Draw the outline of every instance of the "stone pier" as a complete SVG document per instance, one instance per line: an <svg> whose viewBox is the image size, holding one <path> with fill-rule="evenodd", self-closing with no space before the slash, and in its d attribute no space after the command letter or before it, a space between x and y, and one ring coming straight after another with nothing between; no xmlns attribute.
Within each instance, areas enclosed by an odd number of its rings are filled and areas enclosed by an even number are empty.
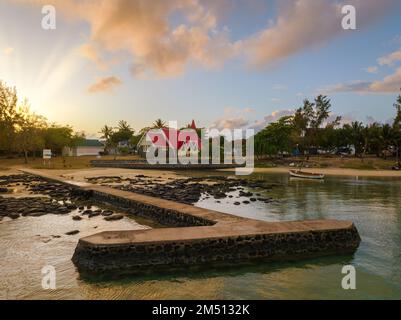
<svg viewBox="0 0 401 320"><path fill-rule="evenodd" d="M178 163L176 164L156 164L152 165L148 163L144 160L93 160L90 162L92 167L113 168L137 169L160 170L171 170L169 171L178 170L207 170L230 169L241 168L245 167L245 164L241 165L233 164L200 164L193 164L187 165Z"/></svg>
<svg viewBox="0 0 401 320"><path fill-rule="evenodd" d="M108 187L71 181L47 172L31 170L23 170L27 173L38 175L43 178L71 185L85 192L97 201L110 203L124 209L128 213L150 218L168 227L146 230L102 232L80 239L72 259L80 271L95 273L121 272L138 273L167 268L185 268L192 265L233 264L260 259L268 261L279 260L292 260L331 255L354 253L359 246L361 239L355 226L351 221L323 220L276 222L267 222L245 218L161 199L119 190Z"/></svg>

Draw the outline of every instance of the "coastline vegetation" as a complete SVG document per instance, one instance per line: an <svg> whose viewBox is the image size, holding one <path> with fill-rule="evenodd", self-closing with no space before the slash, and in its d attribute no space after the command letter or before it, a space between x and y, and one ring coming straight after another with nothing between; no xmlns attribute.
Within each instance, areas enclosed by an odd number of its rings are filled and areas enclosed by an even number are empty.
<svg viewBox="0 0 401 320"><path fill-rule="evenodd" d="M331 101L327 96L319 95L312 101L304 100L303 105L296 110L293 116L287 116L269 124L255 135L255 167L288 166L291 162L308 161L309 166L360 169L389 169L395 158L400 166L401 130L401 94L394 104L396 114L392 123L373 123L366 125L360 122L342 123L341 116L332 117L331 112ZM43 117L30 111L28 100L19 101L16 89L8 86L0 80L0 149L1 167L5 168L17 164L27 164L30 158L30 167L41 167L41 150L50 148L55 156L61 156L63 147L74 147L85 138L85 134L74 131L72 127L50 123ZM100 131L101 137L105 142L105 157L116 160L117 154L135 159L139 157L130 155L130 146L135 146L145 132L151 128L162 128L167 125L162 119L158 119L150 126L136 132L125 120L120 121L116 128L106 125ZM53 168L86 168L94 157L83 157L79 159L67 159L62 157L53 161ZM343 158L349 152L346 162Z"/></svg>
<svg viewBox="0 0 401 320"><path fill-rule="evenodd" d="M314 101L304 100L303 106L297 109L294 115L283 117L272 123L255 135L255 155L257 160L289 156L304 156L308 161L311 156L338 155L336 156L353 155L363 160L370 154L385 160L389 157L396 157L399 166L401 139L401 94L395 102L396 115L392 123L381 124L376 122L366 125L357 121L341 124L342 117L331 117L331 100L325 96L319 95ZM356 167L369 167L366 163Z"/></svg>
<svg viewBox="0 0 401 320"><path fill-rule="evenodd" d="M28 158L30 154L34 159L38 156L41 157L41 151L46 148L51 150L56 154L61 155L63 147L73 147L84 138L84 134L75 132L70 126L63 126L53 123L49 123L44 117L31 112L28 100L19 101L16 89L8 86L0 80L0 155L10 157L23 154L24 162L28 164Z"/></svg>

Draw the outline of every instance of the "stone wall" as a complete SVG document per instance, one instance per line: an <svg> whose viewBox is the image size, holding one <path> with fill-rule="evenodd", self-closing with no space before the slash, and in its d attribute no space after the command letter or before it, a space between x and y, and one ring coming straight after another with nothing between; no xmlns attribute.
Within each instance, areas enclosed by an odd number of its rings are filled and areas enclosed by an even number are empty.
<svg viewBox="0 0 401 320"><path fill-rule="evenodd" d="M158 229L133 231L112 231L93 235L79 240L72 260L80 271L92 273L115 272L143 273L153 270L183 268L191 265L226 264L236 264L246 261L261 259L268 260L292 260L311 257L352 253L356 251L361 240L357 230L353 223L349 221L327 220L283 222L266 222L237 217L218 212L126 192L103 186L87 185L79 186L68 180L49 174L41 174L42 178L70 185L78 195L114 205L129 213L152 219L167 226L194 228ZM26 171L35 175L34 170Z"/></svg>
<svg viewBox="0 0 401 320"><path fill-rule="evenodd" d="M192 164L188 165L178 164L159 164L151 165L144 161L132 160L93 160L90 162L93 167L124 168L129 169L141 169L164 170L209 170L226 169L243 167L246 165L228 164Z"/></svg>
<svg viewBox="0 0 401 320"><path fill-rule="evenodd" d="M118 197L108 194L96 191L93 191L92 198L97 201L109 203L125 212L133 215L150 219L164 226L179 227L204 226L213 226L216 222L192 215L185 214L174 210L147 204L129 199Z"/></svg>
<svg viewBox="0 0 401 320"><path fill-rule="evenodd" d="M360 237L354 225L348 229L323 231L295 232L229 237L197 239L184 241L171 241L167 242L108 245L96 245L80 241L74 254L73 261L81 271L92 273L122 272L137 273L142 273L153 269L182 267L193 265L204 265L212 263L237 263L256 259L275 260L292 260L310 257L350 253L354 252L360 243Z"/></svg>

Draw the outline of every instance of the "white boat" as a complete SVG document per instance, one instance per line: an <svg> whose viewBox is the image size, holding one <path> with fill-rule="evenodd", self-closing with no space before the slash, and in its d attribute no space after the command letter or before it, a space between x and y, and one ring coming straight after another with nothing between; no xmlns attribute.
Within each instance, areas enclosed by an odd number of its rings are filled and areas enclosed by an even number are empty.
<svg viewBox="0 0 401 320"><path fill-rule="evenodd" d="M310 179L324 179L325 175L324 174L314 173L305 172L300 170L289 170L290 176L299 178Z"/></svg>

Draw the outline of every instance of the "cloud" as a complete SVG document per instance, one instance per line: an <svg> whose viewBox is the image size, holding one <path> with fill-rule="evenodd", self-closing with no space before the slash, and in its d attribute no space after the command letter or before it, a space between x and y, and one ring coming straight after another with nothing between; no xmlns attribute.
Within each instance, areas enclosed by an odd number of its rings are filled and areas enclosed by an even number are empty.
<svg viewBox="0 0 401 320"><path fill-rule="evenodd" d="M342 35L354 32L347 30L343 30L341 23L344 16L341 12L342 5L354 5L358 16L357 24L359 29L373 22L385 13L390 11L397 3L393 0L350 0L342 2L323 0L283 0L278 3L278 15L275 21L271 21L269 25L263 30L245 42L248 57L251 66L256 68L278 62L308 48L319 46L333 38Z"/></svg>
<svg viewBox="0 0 401 320"><path fill-rule="evenodd" d="M3 53L6 55L12 55L14 52L14 48L10 47L6 47L8 48L3 49Z"/></svg>
<svg viewBox="0 0 401 320"><path fill-rule="evenodd" d="M368 67L364 69L365 71L372 74L376 74L378 71L378 67L376 66L370 66L372 67Z"/></svg>
<svg viewBox="0 0 401 320"><path fill-rule="evenodd" d="M107 66L105 62L99 55L97 51L93 45L89 44L85 44L81 46L80 46L78 51L82 56L91 61L95 63L99 69L104 70L108 67Z"/></svg>
<svg viewBox="0 0 401 320"><path fill-rule="evenodd" d="M277 110L266 116L261 120L255 121L250 128L255 130L255 132L257 132L263 129L269 124L277 121L281 118L285 116L290 116L294 115L295 111L296 110L287 109L283 109L285 110Z"/></svg>
<svg viewBox="0 0 401 320"><path fill-rule="evenodd" d="M107 77L99 79L94 84L89 87L87 91L90 93L94 93L112 91L118 86L122 85L122 81L118 78L114 76L109 76L111 77Z"/></svg>
<svg viewBox="0 0 401 320"><path fill-rule="evenodd" d="M394 73L380 80L370 82L366 82L360 81L347 84L340 84L328 87L321 90L326 93L345 92L368 93L396 93L400 91L401 85L401 68L398 68Z"/></svg>
<svg viewBox="0 0 401 320"><path fill-rule="evenodd" d="M220 130L225 129L238 129L246 127L251 123L247 118L247 116L255 111L253 108L248 107L243 109L232 107L225 107L224 110L224 115L216 120L211 124L211 128L215 128Z"/></svg>
<svg viewBox="0 0 401 320"><path fill-rule="evenodd" d="M235 41L231 40L230 30L222 22L221 17L234 6L231 1L223 0L109 0L53 0L52 4L57 8L57 12L71 20L88 23L90 32L87 42L81 49L84 56L102 67L105 62L100 57L107 57L119 54L128 55L133 76L142 76L170 77L184 73L187 67L194 64L213 69L220 68L226 60L243 55L250 65L257 67L269 65L309 48L321 45L334 37L352 33L341 28L342 15L341 4L350 4L356 7L358 15L358 28L371 23L394 7L395 0L281 0L277 0L278 14L274 21L270 22L266 28L257 33ZM47 4L49 0L6 0L15 3L43 6Z"/></svg>
<svg viewBox="0 0 401 320"><path fill-rule="evenodd" d="M389 66L393 66L395 62L400 61L401 61L401 47L399 50L392 53L386 56L384 56L378 59L378 61L379 65L383 66L385 65Z"/></svg>
<svg viewBox="0 0 401 320"><path fill-rule="evenodd" d="M215 128L220 130L225 129L240 129L245 127L249 125L249 121L242 117L233 117L231 118L223 118L219 119L212 123L211 128Z"/></svg>
<svg viewBox="0 0 401 320"><path fill-rule="evenodd" d="M227 1L193 0L107 0L89 1L67 0L53 0L54 5L60 13L70 18L88 23L90 27L90 43L82 47L83 55L99 64L100 51L113 54L120 53L128 53L132 64L131 72L135 75L151 74L160 77L174 76L183 73L186 66L193 62L208 68L218 68L228 59L236 54L240 47L240 43L231 43L229 29L218 25L219 15L223 10ZM48 0L8 0L16 3L45 5Z"/></svg>
<svg viewBox="0 0 401 320"><path fill-rule="evenodd" d="M252 108L246 108L242 110L244 111L242 112L247 113L252 113L256 111Z"/></svg>

